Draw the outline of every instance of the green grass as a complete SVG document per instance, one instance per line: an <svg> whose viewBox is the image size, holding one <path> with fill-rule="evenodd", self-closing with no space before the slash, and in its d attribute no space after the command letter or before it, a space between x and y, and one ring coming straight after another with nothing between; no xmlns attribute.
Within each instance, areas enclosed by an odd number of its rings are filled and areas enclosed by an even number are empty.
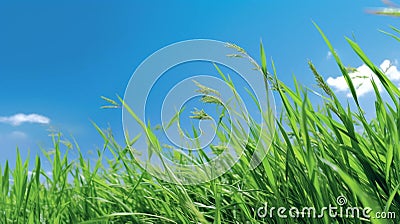
<svg viewBox="0 0 400 224"><path fill-rule="evenodd" d="M272 144L267 155L255 169L248 169L254 147L254 140L261 134L263 142L268 142L267 136L257 132L260 124L252 124L252 134L242 146L245 154L232 169L221 177L199 185L182 185L168 183L153 177L140 167L134 158L134 152L129 147L135 140L122 147L115 141L111 132L95 127L104 140L103 148L98 150L96 162L83 158L78 145L64 144L59 136L54 137L54 154L45 153L52 166L52 175L46 173L38 156L35 161L21 161L19 151L14 170L10 170L8 162L0 167L0 223L370 223L400 223L400 91L368 58L356 42L347 39L351 47L360 58L376 75L390 97L390 102L383 101L374 81L376 118L367 120L358 100L356 92L346 68L321 30L317 27L332 53L351 91L357 109L342 105L311 62L309 66L321 90L324 103L316 108L307 97L309 90L294 81L295 88L290 88L279 80L273 62L271 62L271 74L267 69L267 60L261 44L261 66L256 65L269 81L282 106L282 111L276 119L277 126ZM320 219L294 218L281 219L277 216L263 218L257 217L257 209L267 202L269 207L296 207L313 206L318 210L325 206L337 205L336 198L342 195L348 199L346 206L373 208L372 217L376 212L385 211L396 212L396 219L357 219L331 218L327 215ZM70 161L67 154L72 150L78 151L80 157L76 160ZM104 158L105 150L112 152L113 158ZM35 170L28 172L28 162L34 163ZM67 153L61 154L60 147L68 147ZM109 100L113 107L118 107L116 102ZM390 35L398 39L395 33ZM144 123L142 128L148 128Z"/></svg>

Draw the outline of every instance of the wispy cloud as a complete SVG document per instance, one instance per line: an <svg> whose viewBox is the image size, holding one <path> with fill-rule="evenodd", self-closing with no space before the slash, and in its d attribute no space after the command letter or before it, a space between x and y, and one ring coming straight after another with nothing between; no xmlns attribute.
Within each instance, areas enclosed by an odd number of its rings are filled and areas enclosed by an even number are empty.
<svg viewBox="0 0 400 224"><path fill-rule="evenodd" d="M326 57L327 61L328 60L332 58L332 53L329 51L328 50Z"/></svg>
<svg viewBox="0 0 400 224"><path fill-rule="evenodd" d="M12 116L6 117L5 116L1 117L0 118L0 123L6 123L14 126L18 126L24 123L33 123L44 124L48 124L50 123L50 119L47 117L41 115L35 114L24 114L20 113Z"/></svg>
<svg viewBox="0 0 400 224"><path fill-rule="evenodd" d="M26 139L28 137L26 133L21 131L14 131L10 133L9 136L10 138L15 139Z"/></svg>
<svg viewBox="0 0 400 224"><path fill-rule="evenodd" d="M357 95L360 97L368 93L373 92L373 87L371 81L372 78L376 82L379 92L381 92L383 88L377 76L371 71L367 65L364 64L349 73L349 75L351 78L356 89ZM391 61L386 59L381 63L380 68L393 83L400 87L400 72L395 65ZM335 78L331 77L327 78L327 83L337 92L346 92L347 97L351 97L351 94L345 80L343 76L340 76Z"/></svg>

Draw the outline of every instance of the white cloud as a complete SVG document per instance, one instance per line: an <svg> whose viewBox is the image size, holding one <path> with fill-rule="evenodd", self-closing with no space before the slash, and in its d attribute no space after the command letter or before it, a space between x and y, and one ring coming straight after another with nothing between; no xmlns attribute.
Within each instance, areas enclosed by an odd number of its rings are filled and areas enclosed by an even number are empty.
<svg viewBox="0 0 400 224"><path fill-rule="evenodd" d="M24 123L31 123L48 124L50 123L50 119L44 116L36 114L24 114L20 113L12 116L6 117L0 117L0 123L5 123L10 124L14 126L18 126Z"/></svg>
<svg viewBox="0 0 400 224"><path fill-rule="evenodd" d="M331 57L332 59L332 55L331 51L328 51L326 57L326 58L328 61Z"/></svg>
<svg viewBox="0 0 400 224"><path fill-rule="evenodd" d="M15 139L26 139L28 137L26 133L19 131L14 131L10 133L9 136L10 138Z"/></svg>
<svg viewBox="0 0 400 224"><path fill-rule="evenodd" d="M381 92L383 88L377 76L371 71L367 65L364 64L359 67L353 72L348 73L352 80L358 96L360 97L368 93L373 92L373 87L371 81L372 78L376 82L379 92ZM385 60L381 63L380 68L386 75L395 85L400 86L400 72L394 64L388 60ZM340 76L335 78L331 77L327 78L327 83L337 92L346 92L347 97L351 97L350 91L343 76Z"/></svg>

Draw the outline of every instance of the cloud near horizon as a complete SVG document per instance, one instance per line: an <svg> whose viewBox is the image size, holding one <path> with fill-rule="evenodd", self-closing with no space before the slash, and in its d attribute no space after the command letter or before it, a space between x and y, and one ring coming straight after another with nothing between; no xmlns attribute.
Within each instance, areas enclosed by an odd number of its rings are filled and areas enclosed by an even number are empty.
<svg viewBox="0 0 400 224"><path fill-rule="evenodd" d="M42 115L36 114L24 114L20 113L12 116L7 117L3 116L2 118L0 115L0 123L4 123L9 124L13 126L18 126L24 123L31 123L44 124L48 124L50 123L50 119L49 118Z"/></svg>
<svg viewBox="0 0 400 224"><path fill-rule="evenodd" d="M7 136L13 139L25 139L29 136L24 132L20 131L14 131L12 132Z"/></svg>
<svg viewBox="0 0 400 224"><path fill-rule="evenodd" d="M382 92L383 87L378 78L371 70L367 65L364 64L358 67L357 67L355 71L350 73L349 74L353 82L353 84L356 89L357 96L361 97L366 94L374 91L372 86L371 79L372 79L376 82L379 92ZM397 60L393 65L390 60L386 59L381 63L380 68L386 75L396 86L400 87L400 72L395 64L397 64ZM340 76L335 78L330 76L327 80L327 84L332 87L335 92L345 92L347 97L351 97L351 93L343 76Z"/></svg>

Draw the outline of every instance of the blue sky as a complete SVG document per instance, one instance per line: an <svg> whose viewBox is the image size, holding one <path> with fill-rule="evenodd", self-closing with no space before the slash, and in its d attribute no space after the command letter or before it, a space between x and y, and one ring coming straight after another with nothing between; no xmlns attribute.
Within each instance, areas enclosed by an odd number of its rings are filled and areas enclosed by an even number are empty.
<svg viewBox="0 0 400 224"><path fill-rule="evenodd" d="M0 135L1 165L7 159L14 162L16 144L25 156L29 150L33 155L39 152L39 146L50 149L49 130L61 131L67 137L74 136L83 150L88 151L101 146L102 140L89 121L93 121L103 128L111 127L117 139L122 140L121 111L99 109L104 104L100 96L113 97L117 94L122 96L129 80L136 67L148 56L162 47L183 40L205 38L235 43L244 48L258 61L259 55L259 40L263 41L268 57L274 59L280 78L290 85L294 74L302 84L311 87L315 85L312 74L307 67L307 60L311 59L326 79L339 77L339 72L324 43L311 21L315 21L325 32L346 65L359 67L363 64L350 49L343 37L353 35L372 61L379 65L386 59L395 64L399 57L399 44L377 30L389 30L388 25L398 26L400 19L377 16L365 13L366 8L383 6L381 1L342 0L326 2L316 1L181 1L40 1L0 1ZM36 122L13 123L9 120L16 114L35 114L39 117L22 118ZM361 100L366 103L370 98L367 93ZM338 92L346 100L346 92ZM340 79L336 83L340 88Z"/></svg>

